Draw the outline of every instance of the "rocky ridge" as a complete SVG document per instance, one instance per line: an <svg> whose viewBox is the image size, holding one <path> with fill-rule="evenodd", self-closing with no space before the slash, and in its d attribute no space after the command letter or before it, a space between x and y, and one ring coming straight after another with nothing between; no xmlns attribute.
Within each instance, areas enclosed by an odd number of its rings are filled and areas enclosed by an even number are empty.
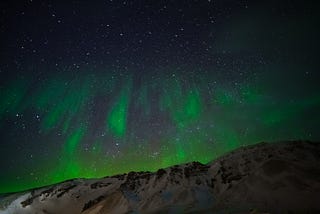
<svg viewBox="0 0 320 214"><path fill-rule="evenodd" d="M85 214L106 213L201 213L217 211L221 213L246 213L269 212L274 213L301 212L315 212L320 211L320 144L306 141L294 141L292 142L262 143L237 149L216 160L206 164L194 162L174 166L154 172L134 172L97 179L74 179L54 185L20 193L5 195L0 198L0 214L8 213L81 213Z"/></svg>

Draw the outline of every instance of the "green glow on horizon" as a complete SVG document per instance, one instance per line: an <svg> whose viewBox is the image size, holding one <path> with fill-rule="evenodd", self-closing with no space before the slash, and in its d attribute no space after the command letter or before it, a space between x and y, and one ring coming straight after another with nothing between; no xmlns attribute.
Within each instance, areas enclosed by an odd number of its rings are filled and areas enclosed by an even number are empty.
<svg viewBox="0 0 320 214"><path fill-rule="evenodd" d="M242 145L252 144L264 140L281 139L288 136L294 138L308 136L309 128L301 127L295 117L303 118L311 110L316 111L320 105L320 97L317 93L290 101L282 99L275 94L271 94L262 86L253 83L244 83L232 88L228 85L218 85L209 92L206 84L211 81L209 77L200 84L192 77L187 77L177 74L173 75L161 74L156 78L146 78L140 83L136 84L132 76L120 76L103 73L95 77L88 74L75 78L67 77L53 78L49 79L30 93L31 99L24 103L28 88L26 82L13 81L9 83L5 90L0 92L1 101L0 116L22 123L14 114L19 113L35 118L35 113L41 116L39 120L34 120L30 131L39 131L39 138L29 144L47 145L46 139L54 141L56 149L53 154L56 160L50 156L50 163L39 158L36 167L45 176L33 181L29 171L22 169L24 180L16 180L12 174L0 179L0 192L15 191L50 184L77 177L93 178L133 171L147 170L155 171L159 168L196 160L205 163L221 155ZM309 118L315 124L319 118L315 117ZM98 103L97 107L93 107L92 103ZM132 117L137 121L129 121Z"/></svg>
<svg viewBox="0 0 320 214"><path fill-rule="evenodd" d="M291 140L320 142L320 78L318 50L320 31L318 27L320 13L311 1L165 1L70 1L68 5L60 1L31 1L3 4L1 11L0 111L0 211L4 205L2 193L25 190L59 183L69 179L98 178L136 171L156 171L161 168L194 161L208 163L233 150L262 142L275 142Z"/></svg>

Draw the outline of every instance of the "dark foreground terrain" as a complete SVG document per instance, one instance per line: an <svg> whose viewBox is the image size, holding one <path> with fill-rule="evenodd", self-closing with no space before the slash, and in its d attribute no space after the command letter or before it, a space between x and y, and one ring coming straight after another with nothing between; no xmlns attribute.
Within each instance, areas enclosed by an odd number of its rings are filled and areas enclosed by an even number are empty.
<svg viewBox="0 0 320 214"><path fill-rule="evenodd" d="M320 213L320 143L300 141L292 142L262 143L236 150L206 165L196 162L173 166L165 169L160 169L156 172L134 172L97 179L76 179L63 182L58 184L24 192L4 195L0 196L0 214L10 214L14 213L21 214L30 213L65 214L81 213L85 214L112 213L254 213Z"/></svg>

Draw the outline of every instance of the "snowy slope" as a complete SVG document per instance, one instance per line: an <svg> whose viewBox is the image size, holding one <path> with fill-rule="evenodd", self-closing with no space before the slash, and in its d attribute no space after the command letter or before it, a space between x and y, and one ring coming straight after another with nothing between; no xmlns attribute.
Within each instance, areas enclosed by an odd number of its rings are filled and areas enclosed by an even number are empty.
<svg viewBox="0 0 320 214"><path fill-rule="evenodd" d="M262 212L285 213L292 211L309 212L320 212L320 144L316 143L296 141L269 144L263 143L239 149L228 154L206 165L196 162L173 166L165 169L160 169L156 172L136 172L97 179L75 179L51 186L41 188L26 192L2 196L0 200L0 214L28 213L81 213L85 214L106 213L208 213L216 212L221 213L258 213Z"/></svg>

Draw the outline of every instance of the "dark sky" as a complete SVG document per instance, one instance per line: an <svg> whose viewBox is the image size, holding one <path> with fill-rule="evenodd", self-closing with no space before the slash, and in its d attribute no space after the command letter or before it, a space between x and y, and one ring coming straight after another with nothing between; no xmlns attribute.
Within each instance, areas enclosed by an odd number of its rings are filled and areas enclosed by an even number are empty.
<svg viewBox="0 0 320 214"><path fill-rule="evenodd" d="M16 191L79 177L98 177L136 170L152 170L194 160L206 163L235 148L264 141L274 141L298 139L319 140L320 99L319 70L319 14L313 1L235 1L231 0L179 1L1 1L0 10L0 192Z"/></svg>

